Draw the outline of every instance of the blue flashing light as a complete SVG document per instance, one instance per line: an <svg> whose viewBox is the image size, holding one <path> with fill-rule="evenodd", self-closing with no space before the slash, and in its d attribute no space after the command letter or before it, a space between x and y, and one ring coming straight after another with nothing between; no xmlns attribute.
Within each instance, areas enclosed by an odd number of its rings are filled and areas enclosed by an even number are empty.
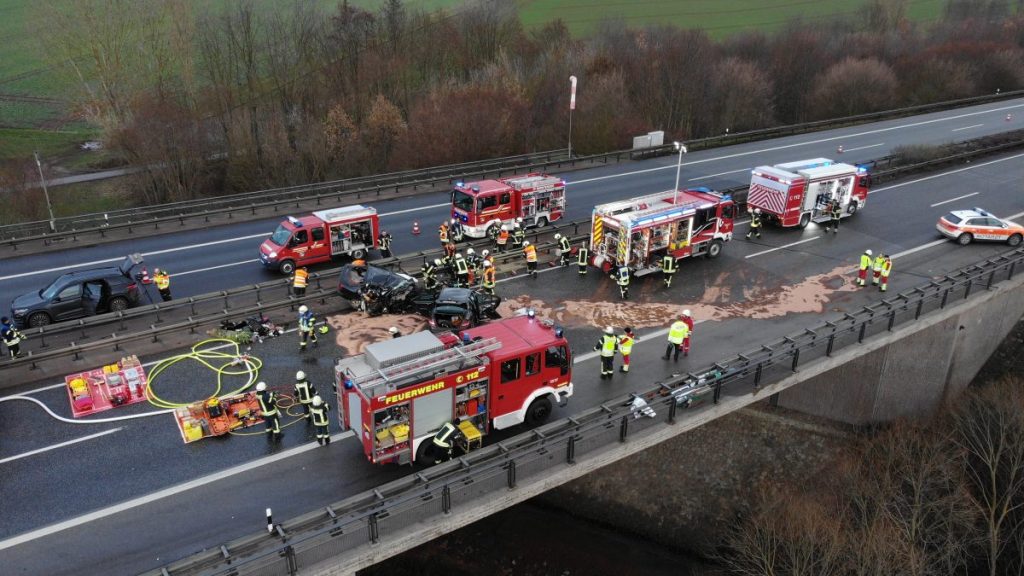
<svg viewBox="0 0 1024 576"><path fill-rule="evenodd" d="M292 224L295 227L300 228L303 226L301 221L298 219L292 216L288 216L287 218L288 222Z"/></svg>
<svg viewBox="0 0 1024 576"><path fill-rule="evenodd" d="M691 189L691 190L705 193L711 193L712 191L711 189L705 186L700 186L702 187L696 187Z"/></svg>
<svg viewBox="0 0 1024 576"><path fill-rule="evenodd" d="M464 186L464 182L462 181L457 181L454 183L455 187L456 187L460 188Z"/></svg>
<svg viewBox="0 0 1024 576"><path fill-rule="evenodd" d="M563 335L564 331L562 327L561 326L557 326L554 330L554 334L556 338L561 338Z"/></svg>
<svg viewBox="0 0 1024 576"><path fill-rule="evenodd" d="M467 332L463 332L462 335L462 342L463 344L467 344L471 343L471 337Z"/></svg>
<svg viewBox="0 0 1024 576"><path fill-rule="evenodd" d="M347 378L345 378L344 383L344 388L347 389L351 389L355 386L351 379Z"/></svg>

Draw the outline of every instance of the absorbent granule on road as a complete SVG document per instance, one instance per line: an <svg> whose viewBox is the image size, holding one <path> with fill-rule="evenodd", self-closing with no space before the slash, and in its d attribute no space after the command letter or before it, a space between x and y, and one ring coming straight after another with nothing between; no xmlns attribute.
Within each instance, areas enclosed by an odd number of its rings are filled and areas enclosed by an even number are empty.
<svg viewBox="0 0 1024 576"><path fill-rule="evenodd" d="M393 326L398 328L401 334L407 335L428 329L428 321L420 315L394 315L388 314L372 317L363 312L354 311L340 314L326 316L326 320L334 332L335 343L348 355L353 355L362 353L367 345L384 340L392 338L388 330Z"/></svg>

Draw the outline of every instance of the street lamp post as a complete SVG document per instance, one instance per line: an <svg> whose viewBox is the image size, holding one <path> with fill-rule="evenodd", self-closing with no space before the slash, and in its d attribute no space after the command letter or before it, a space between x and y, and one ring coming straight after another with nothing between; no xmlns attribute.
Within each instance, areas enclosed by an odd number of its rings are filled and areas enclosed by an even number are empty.
<svg viewBox="0 0 1024 576"><path fill-rule="evenodd" d="M569 77L571 85L570 103L569 112L569 124L568 147L568 156L571 161L572 155L572 146L571 142L572 132L572 116L575 108L577 77L573 75Z"/></svg>
<svg viewBox="0 0 1024 576"><path fill-rule="evenodd" d="M49 223L51 232L56 232L53 210L42 169L40 160L37 152L34 152L34 156L40 176L41 186L43 190L49 215Z"/></svg>
<svg viewBox="0 0 1024 576"><path fill-rule="evenodd" d="M676 202L678 197L682 159L683 154L688 152L686 146L677 141L673 142L675 147L679 152L676 177L673 200L673 206Z"/></svg>

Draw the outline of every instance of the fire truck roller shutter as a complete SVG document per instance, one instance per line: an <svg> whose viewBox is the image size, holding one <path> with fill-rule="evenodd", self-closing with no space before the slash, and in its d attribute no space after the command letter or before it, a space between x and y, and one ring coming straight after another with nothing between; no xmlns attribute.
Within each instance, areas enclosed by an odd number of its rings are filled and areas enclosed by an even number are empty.
<svg viewBox="0 0 1024 576"><path fill-rule="evenodd" d="M348 395L348 423L349 429L353 430L358 436L362 434L362 404L357 393L352 393ZM342 429L345 430L345 425L339 417L339 423ZM361 437L359 442L362 442Z"/></svg>
<svg viewBox="0 0 1024 576"><path fill-rule="evenodd" d="M454 388L449 388L416 398L412 401L413 405L413 423L412 432L417 438L432 437L443 424L452 420L454 401Z"/></svg>

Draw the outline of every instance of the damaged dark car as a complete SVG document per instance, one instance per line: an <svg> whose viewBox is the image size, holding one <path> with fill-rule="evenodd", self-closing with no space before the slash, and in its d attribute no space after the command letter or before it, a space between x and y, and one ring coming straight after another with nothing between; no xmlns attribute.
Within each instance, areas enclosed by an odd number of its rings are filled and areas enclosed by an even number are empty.
<svg viewBox="0 0 1024 576"><path fill-rule="evenodd" d="M449 287L441 290L434 301L433 308L428 315L432 329L457 331L474 327L491 320L500 318L497 309L501 301L499 296L464 288Z"/></svg>

